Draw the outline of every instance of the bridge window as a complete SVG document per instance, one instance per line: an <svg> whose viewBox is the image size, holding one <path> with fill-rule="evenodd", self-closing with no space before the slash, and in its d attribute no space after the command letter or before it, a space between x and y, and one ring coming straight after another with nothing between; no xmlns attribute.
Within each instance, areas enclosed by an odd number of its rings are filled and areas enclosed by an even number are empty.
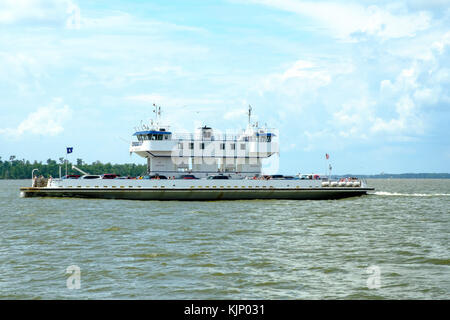
<svg viewBox="0 0 450 320"><path fill-rule="evenodd" d="M271 142L271 135L261 135L263 136L259 136L259 141L262 142Z"/></svg>

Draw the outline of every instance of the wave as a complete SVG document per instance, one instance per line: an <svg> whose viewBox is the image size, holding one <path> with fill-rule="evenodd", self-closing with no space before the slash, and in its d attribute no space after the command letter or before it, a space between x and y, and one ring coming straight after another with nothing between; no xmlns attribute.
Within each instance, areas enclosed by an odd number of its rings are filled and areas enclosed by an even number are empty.
<svg viewBox="0 0 450 320"><path fill-rule="evenodd" d="M430 194L418 193L402 193L392 192L378 191L372 194L382 196L396 196L415 197L424 197L443 196L450 196L450 194L444 193L434 193Z"/></svg>

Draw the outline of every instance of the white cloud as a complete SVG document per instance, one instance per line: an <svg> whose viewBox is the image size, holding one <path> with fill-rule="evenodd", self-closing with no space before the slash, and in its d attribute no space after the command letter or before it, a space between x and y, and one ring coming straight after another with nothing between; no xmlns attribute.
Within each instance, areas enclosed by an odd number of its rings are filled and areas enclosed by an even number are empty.
<svg viewBox="0 0 450 320"><path fill-rule="evenodd" d="M327 85L331 81L331 77L329 73L325 70L316 66L312 61L299 60L294 63L294 65L284 72L281 76L281 80L285 81L291 78L303 79L304 80L316 81L320 85Z"/></svg>
<svg viewBox="0 0 450 320"><path fill-rule="evenodd" d="M261 80L255 83L253 90L258 92L259 98L266 104L265 100L273 101L276 104L271 107L270 115L276 113L277 117L283 120L283 114L287 113L286 119L292 118L292 116L297 115L321 99L320 91L326 91L329 87L334 85L334 81L339 78L354 73L354 68L353 63L339 59L320 59L310 60L300 59L285 67L284 70L261 77Z"/></svg>
<svg viewBox="0 0 450 320"><path fill-rule="evenodd" d="M233 120L245 118L248 116L248 111L243 108L241 109L236 109L228 111L224 114L223 118L226 120Z"/></svg>
<svg viewBox="0 0 450 320"><path fill-rule="evenodd" d="M366 97L361 97L363 98L351 100L348 102L344 102L341 107L337 111L333 113L333 118L332 122L337 128L341 128L340 134L346 137L350 135L343 133L350 130L351 129L353 134L364 135L366 130L367 122L369 122L373 119L376 103L376 101L368 101Z"/></svg>
<svg viewBox="0 0 450 320"><path fill-rule="evenodd" d="M440 53L438 54L443 54L445 50L446 47L450 45L450 31L448 32L447 32L438 40L434 42L433 43L431 47L435 49Z"/></svg>
<svg viewBox="0 0 450 320"><path fill-rule="evenodd" d="M419 110L413 100L407 96L403 96L396 104L395 109L398 117L396 118L385 120L381 118L376 118L374 121L370 131L374 133L386 133L394 135L401 135L405 133L408 135L413 134L415 135L423 133L423 122L419 115Z"/></svg>
<svg viewBox="0 0 450 320"><path fill-rule="evenodd" d="M66 23L66 27L69 29L80 29L81 17L80 8L76 5L73 3L69 1L67 7L66 12L67 16Z"/></svg>
<svg viewBox="0 0 450 320"><path fill-rule="evenodd" d="M113 48L105 54L101 53L93 53L96 59L104 61L111 61L111 64L101 65L93 65L81 67L82 75L83 80L78 83L79 86L90 87L94 85L102 85L109 88L121 88L127 85L131 85L139 82L165 79L168 77L185 77L193 74L185 70L181 67L176 65L172 66L159 61L159 65L149 57L145 57L147 61L142 57L131 59L123 54L121 51L113 52L116 50L122 50L122 48Z"/></svg>
<svg viewBox="0 0 450 320"><path fill-rule="evenodd" d="M133 31L139 33L144 32L147 34L157 32L186 32L207 33L207 30L199 27L172 23L165 21L160 21L152 19L143 19L131 14L124 12L112 11L114 12L104 12L101 16L91 17L83 17L80 21L81 26L83 29L102 30L108 30Z"/></svg>
<svg viewBox="0 0 450 320"><path fill-rule="evenodd" d="M164 96L156 93L149 94L144 94L124 97L126 101L127 100L143 104L147 104L150 106L154 103L158 105L166 106L171 108L176 107L181 108L187 106L191 106L195 105L200 106L206 106L216 104L220 104L224 102L224 101L220 99L208 98L186 98L188 97L181 98Z"/></svg>
<svg viewBox="0 0 450 320"><path fill-rule="evenodd" d="M263 78L261 82L256 84L261 96L266 92L275 92L287 96L292 96L296 95L300 92L313 92L319 88L325 86L331 82L333 69L332 71L323 65L319 66L313 62L300 59L289 66L286 70L279 73L273 73Z"/></svg>
<svg viewBox="0 0 450 320"><path fill-rule="evenodd" d="M78 28L80 21L80 9L75 3L70 0L2 0L0 3L0 24L11 24L54 25L65 26L68 28Z"/></svg>
<svg viewBox="0 0 450 320"><path fill-rule="evenodd" d="M349 44L356 53L346 57L349 62L341 61L342 57L329 55L306 59L301 58L277 73L262 78L257 91L262 100L277 101L277 106L273 113L280 121L280 127L299 127L300 131L295 134L303 134L304 151L311 151L329 146L333 148L339 148L349 144L375 144L390 141L402 142L423 139L433 130L430 126L436 114L431 115L430 111L441 108L450 101L446 88L450 88L450 69L448 65L448 34L443 32L439 38L435 29L432 37L419 38L424 42L421 46L425 48L428 41L429 52L425 55L416 57L392 55L384 51L384 46L389 47L392 43L405 40L392 40L387 45L371 42L360 44ZM285 119L279 115L286 111L289 116ZM361 56L360 47L365 50ZM379 82L379 91L375 84Z"/></svg>
<svg viewBox="0 0 450 320"><path fill-rule="evenodd" d="M45 66L43 62L39 61L39 57L26 52L13 52L15 53L0 52L0 81L12 82L19 87L22 87L31 80L31 81L39 79L46 76Z"/></svg>
<svg viewBox="0 0 450 320"><path fill-rule="evenodd" d="M380 81L380 89L382 94L389 96L394 96L399 94L403 92L410 92L418 88L419 84L416 82L420 72L419 67L415 61L413 65L406 69L403 69L394 81L388 79Z"/></svg>
<svg viewBox="0 0 450 320"><path fill-rule="evenodd" d="M310 17L324 26L336 37L343 40L352 41L361 35L375 36L384 39L414 36L419 31L427 29L430 25L431 15L425 11L411 13L395 12L400 10L394 6L390 6L381 7L373 5L367 6L349 2L341 3L335 2L284 0L251 0L250 2L261 4L281 10L295 13L304 16Z"/></svg>
<svg viewBox="0 0 450 320"><path fill-rule="evenodd" d="M31 113L15 128L6 128L0 129L0 134L2 134L16 138L19 138L26 135L51 136L55 136L64 131L64 124L72 115L72 109L67 105L62 105L62 100L56 97L49 106L39 107L36 111Z"/></svg>
<svg viewBox="0 0 450 320"><path fill-rule="evenodd" d="M224 100L205 97L194 98L188 97L174 97L166 96L156 93L150 93L124 97L125 103L128 105L144 106L149 109L144 113L153 117L153 104L155 104L162 107L162 121L169 123L180 130L185 126L192 125L193 121L203 117L204 121L212 115L216 116L217 111L216 106L222 107Z"/></svg>

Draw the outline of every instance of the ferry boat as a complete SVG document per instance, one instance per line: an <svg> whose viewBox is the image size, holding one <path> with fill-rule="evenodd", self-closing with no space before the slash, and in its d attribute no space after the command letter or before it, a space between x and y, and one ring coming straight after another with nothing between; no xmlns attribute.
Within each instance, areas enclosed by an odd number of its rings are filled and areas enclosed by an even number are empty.
<svg viewBox="0 0 450 320"><path fill-rule="evenodd" d="M141 200L240 200L263 199L289 199L294 200L317 199L335 199L365 195L374 188L368 187L365 180L356 178L334 179L316 174L299 174L291 176L277 175L264 175L262 171L263 161L279 153L277 131L251 122L251 107L249 106L247 127L239 132L233 133L220 133L207 126L203 126L193 133L176 133L171 131L169 126L161 123L161 107L154 105L155 119L150 120L149 126L144 124L134 130L135 141L131 142L129 151L147 160L147 172L144 176L131 179L125 179L109 175L91 175L73 166L77 170L84 175L78 176L74 175L67 178L33 179L32 187L24 187L20 189L21 197L70 197Z"/></svg>

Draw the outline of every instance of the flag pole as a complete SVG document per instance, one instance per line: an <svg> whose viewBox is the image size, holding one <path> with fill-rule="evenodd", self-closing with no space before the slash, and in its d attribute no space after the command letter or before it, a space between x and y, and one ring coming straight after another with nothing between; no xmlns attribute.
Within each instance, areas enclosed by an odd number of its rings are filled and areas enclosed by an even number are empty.
<svg viewBox="0 0 450 320"><path fill-rule="evenodd" d="M326 152L325 157L328 163L326 164L328 164L328 168L326 168L326 172L328 175L328 180L332 179L331 178L331 166L329 162L329 159L330 157L328 153L327 154Z"/></svg>
<svg viewBox="0 0 450 320"><path fill-rule="evenodd" d="M73 152L73 147L66 147L66 178L68 174L68 154Z"/></svg>

